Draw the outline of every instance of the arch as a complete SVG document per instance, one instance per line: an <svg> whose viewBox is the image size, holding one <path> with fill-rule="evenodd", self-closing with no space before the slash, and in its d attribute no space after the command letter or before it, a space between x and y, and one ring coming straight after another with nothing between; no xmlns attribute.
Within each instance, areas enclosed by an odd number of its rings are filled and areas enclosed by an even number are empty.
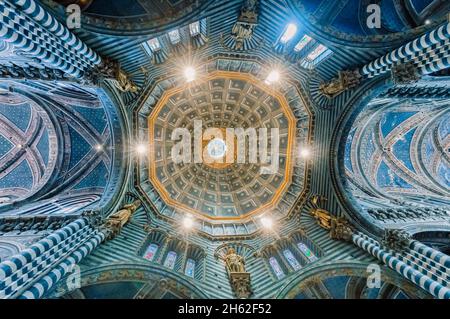
<svg viewBox="0 0 450 319"><path fill-rule="evenodd" d="M417 240L430 247L442 252L447 255L450 255L450 231L444 231L436 229L429 231L416 231L412 237Z"/></svg>
<svg viewBox="0 0 450 319"><path fill-rule="evenodd" d="M91 3L83 3L81 22L86 30L94 33L121 37L128 36L144 36L153 33L160 33L169 31L178 25L183 24L187 24L200 15L210 6L211 2L206 0L196 1L161 1L156 5L150 2L144 2L135 0L121 1L116 1L112 3L108 0L97 0ZM56 0L56 2L62 4L48 3L46 7L56 15L61 17L65 17L65 5L81 2L76 0Z"/></svg>
<svg viewBox="0 0 450 319"><path fill-rule="evenodd" d="M154 264L159 264L172 270L172 271L181 273L189 277L195 278L197 280L203 280L205 274L204 273L205 258L206 254L202 247L182 239L169 236L165 231L155 229L151 229L137 253L141 257ZM173 264L168 265L167 260L169 255L175 256ZM188 263L191 270L187 272Z"/></svg>
<svg viewBox="0 0 450 319"><path fill-rule="evenodd" d="M0 242L0 262L4 261L5 260L11 256L15 255L25 248L25 247L26 246L21 243L14 241L5 239L1 239Z"/></svg>
<svg viewBox="0 0 450 319"><path fill-rule="evenodd" d="M348 182L342 172L344 172L345 142L353 124L360 113L369 102L393 86L392 82L385 76L373 78L373 79L364 83L359 89L355 91L351 98L346 102L347 106L343 110L336 124L332 137L330 145L330 166L332 183L337 197L345 213L357 227L365 230L370 233L379 234L382 232L382 228L378 225L372 223L356 203L356 201L351 192L348 192Z"/></svg>
<svg viewBox="0 0 450 319"><path fill-rule="evenodd" d="M288 238L289 238L291 243L294 243L300 250L299 244L301 243L305 245L308 249L309 250L311 250L311 254L316 257L322 257L324 254L321 248L304 233L306 232L299 230L301 231L294 231L293 233L289 234ZM301 251L306 257L308 257L308 254L306 249Z"/></svg>
<svg viewBox="0 0 450 319"><path fill-rule="evenodd" d="M393 95L389 93L396 89L385 77L385 80L374 83L362 97L356 94L343 112L333 135L331 154L337 154L332 163L333 184L348 215L365 230L380 234L382 229L393 226L411 229L425 226L431 229L447 218L449 214L446 209L450 204L447 178L445 171L449 164L447 150L449 132L445 125L448 114L446 98L437 94L418 98L397 92ZM433 86L434 77L428 77L413 87L417 92ZM428 150L430 146L434 149L431 155ZM433 167L444 167L441 171Z"/></svg>
<svg viewBox="0 0 450 319"><path fill-rule="evenodd" d="M203 280L205 276L205 270L206 260L205 262L206 253L202 247L191 243L190 242L185 253L185 261L183 266L182 264L184 274L198 280Z"/></svg>
<svg viewBox="0 0 450 319"><path fill-rule="evenodd" d="M84 271L81 271L81 287L74 290L68 288L68 281L70 283L70 275L62 279L57 287L48 294L47 298L79 298L83 296L83 289L96 286L100 287L99 291L104 291L104 295L96 298L108 298L145 299L168 298L195 299L208 299L207 295L198 287L183 276L174 272L168 271L167 268L155 264L123 263L118 263L110 265L102 266ZM126 286L134 289L133 294L125 296L114 296L115 289L101 289L106 287L97 285L121 285L124 283L131 283Z"/></svg>
<svg viewBox="0 0 450 319"><path fill-rule="evenodd" d="M367 284L367 278L370 273L367 267L372 264L361 262L355 262L335 261L333 262L327 262L313 268L310 267L300 272L283 286L276 295L276 299L292 299L296 298L303 299L317 298L336 299L350 299L377 298L382 299L396 297L391 293L395 290L397 294L401 293L407 298L432 298L425 291L418 290L416 286L400 277L394 272L388 268L381 267L380 279L381 279L379 287L374 290L368 289Z"/></svg>

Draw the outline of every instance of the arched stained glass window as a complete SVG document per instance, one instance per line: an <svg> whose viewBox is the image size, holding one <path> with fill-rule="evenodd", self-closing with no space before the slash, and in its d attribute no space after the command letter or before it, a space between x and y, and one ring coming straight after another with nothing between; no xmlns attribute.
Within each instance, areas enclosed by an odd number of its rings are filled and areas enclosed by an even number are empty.
<svg viewBox="0 0 450 319"><path fill-rule="evenodd" d="M278 279L281 279L285 277L284 271L282 269L280 265L275 257L270 257L269 259L269 263L271 267Z"/></svg>
<svg viewBox="0 0 450 319"><path fill-rule="evenodd" d="M185 270L185 275L189 276L190 277L194 278L195 272L195 268L196 264L195 260L189 258L188 260L187 258Z"/></svg>
<svg viewBox="0 0 450 319"><path fill-rule="evenodd" d="M284 44L286 43L294 37L297 31L297 27L295 24L291 23L289 24L288 24L283 34L280 39L280 42Z"/></svg>
<svg viewBox="0 0 450 319"><path fill-rule="evenodd" d="M288 262L292 267L295 270L299 270L301 267L300 263L298 261L290 250L287 249L283 251L283 254L285 258L286 258Z"/></svg>
<svg viewBox="0 0 450 319"><path fill-rule="evenodd" d="M317 256L303 243L299 242L297 245L300 250L310 261L314 261L318 260Z"/></svg>
<svg viewBox="0 0 450 319"><path fill-rule="evenodd" d="M307 60L308 59L313 62L317 59L322 55L329 51L329 49L325 46L321 44L320 44L307 56ZM327 54L329 54L328 52Z"/></svg>
<svg viewBox="0 0 450 319"><path fill-rule="evenodd" d="M176 44L180 42L181 40L180 34L178 29L177 29L170 31L168 34L170 41L172 44Z"/></svg>
<svg viewBox="0 0 450 319"><path fill-rule="evenodd" d="M161 49L161 45L158 39L159 38L154 38L147 41L147 44L151 50L153 52L157 51Z"/></svg>
<svg viewBox="0 0 450 319"><path fill-rule="evenodd" d="M194 36L200 33L200 22L198 21L196 21L194 22L189 25L190 35L193 36Z"/></svg>
<svg viewBox="0 0 450 319"><path fill-rule="evenodd" d="M144 254L143 258L144 258L150 261L154 261L153 260L158 250L159 246L155 244L150 244L147 248Z"/></svg>
<svg viewBox="0 0 450 319"><path fill-rule="evenodd" d="M174 269L175 264L177 256L177 253L173 251L169 251L166 257L164 264L164 266L170 268L170 269Z"/></svg>
<svg viewBox="0 0 450 319"><path fill-rule="evenodd" d="M307 46L312 40L312 38L307 35L304 35L300 41L298 42L294 48L295 53L296 52L299 52Z"/></svg>

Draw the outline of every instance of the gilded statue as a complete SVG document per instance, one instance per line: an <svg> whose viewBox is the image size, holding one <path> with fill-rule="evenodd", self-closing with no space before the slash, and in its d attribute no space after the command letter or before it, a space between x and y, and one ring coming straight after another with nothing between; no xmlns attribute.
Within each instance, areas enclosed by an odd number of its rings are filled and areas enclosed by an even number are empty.
<svg viewBox="0 0 450 319"><path fill-rule="evenodd" d="M141 202L138 200L130 204L125 205L119 210L108 217L105 223L105 225L108 231L108 238L110 239L115 237L119 233L122 228L130 219L132 215L140 206Z"/></svg>
<svg viewBox="0 0 450 319"><path fill-rule="evenodd" d="M126 223L127 223L131 216L136 210L139 206L141 204L137 201L131 204L124 205L123 208L114 213L110 216L109 215L108 221L116 221L120 223L120 226L122 226Z"/></svg>
<svg viewBox="0 0 450 319"><path fill-rule="evenodd" d="M233 248L229 248L224 258L228 272L231 273L242 273L246 272L244 258L236 253L234 249Z"/></svg>
<svg viewBox="0 0 450 319"><path fill-rule="evenodd" d="M312 208L310 211L310 213L316 220L319 226L329 231L330 238L340 240L350 240L352 236L353 232L352 228L348 221L345 218L333 216L330 212L320 207L327 199L324 197L319 195L315 195L311 197L310 201Z"/></svg>
<svg viewBox="0 0 450 319"><path fill-rule="evenodd" d="M235 294L236 298L249 298L252 293L250 273L246 272L244 258L236 253L234 249L230 247L224 257L220 258L224 260L229 278L231 287Z"/></svg>
<svg viewBox="0 0 450 319"><path fill-rule="evenodd" d="M327 83L320 84L319 89L322 93L330 98L333 98L338 95L349 89L355 88L360 83L361 75L356 71L340 71L337 78L334 79Z"/></svg>
<svg viewBox="0 0 450 319"><path fill-rule="evenodd" d="M258 18L257 7L257 0L246 0L244 5L241 9L240 15L237 21L233 27L231 33L234 37L236 41L236 49L240 49L243 47L244 41L250 39L253 34L255 26L256 28Z"/></svg>
<svg viewBox="0 0 450 319"><path fill-rule="evenodd" d="M316 220L320 227L321 226L323 228L328 230L331 229L332 218L329 213L325 210L321 209L313 209L312 211L311 209L311 214Z"/></svg>
<svg viewBox="0 0 450 319"><path fill-rule="evenodd" d="M134 93L138 91L138 87L130 80L126 73L119 69L116 80L115 84L116 88L122 92L129 92Z"/></svg>

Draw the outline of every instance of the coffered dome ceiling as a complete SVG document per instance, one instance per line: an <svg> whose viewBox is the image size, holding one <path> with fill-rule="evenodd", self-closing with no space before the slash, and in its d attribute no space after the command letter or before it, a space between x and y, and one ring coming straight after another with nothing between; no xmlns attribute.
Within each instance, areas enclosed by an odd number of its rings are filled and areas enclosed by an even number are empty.
<svg viewBox="0 0 450 319"><path fill-rule="evenodd" d="M304 188L304 178L307 164L296 155L296 145L308 145L310 138L311 115L294 83L283 81L274 88L263 81L269 72L254 62L219 59L203 66L199 80L188 83L175 77L158 82L139 111L140 140L148 141L150 156L148 162L143 161L140 166L140 188L148 200L161 214L175 219L189 212L199 220L199 226L205 231L213 233L214 225L231 223L242 226L242 235L260 227L258 217L267 214L280 218L287 216ZM238 163L235 157L231 164L219 158L230 151L225 142L227 128L255 129L256 135L261 136L260 128L266 128L269 145L267 155L271 155L271 128L278 128L280 137L279 151L281 160L274 173L267 174L261 169L269 164L262 164L259 155L256 163L251 163L247 154L245 163ZM201 146L205 156L209 154L216 158L216 163L207 163L204 157L202 163L194 163L192 151L192 162L177 164L171 156L172 148L180 139L170 139L175 128L186 128L194 136L194 121L200 121L204 132L208 128L216 128L223 132L222 140L204 137ZM236 140L234 156L238 153ZM192 149L195 142L192 138ZM247 151L250 145L246 142Z"/></svg>

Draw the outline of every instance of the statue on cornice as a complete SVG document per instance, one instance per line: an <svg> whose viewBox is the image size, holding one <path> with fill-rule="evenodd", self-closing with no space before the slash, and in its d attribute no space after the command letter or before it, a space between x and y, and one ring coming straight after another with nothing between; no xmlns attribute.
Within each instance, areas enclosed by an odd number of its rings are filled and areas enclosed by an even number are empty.
<svg viewBox="0 0 450 319"><path fill-rule="evenodd" d="M138 87L130 80L126 73L119 69L117 75L117 77L115 83L115 87L122 92L128 92L135 93L138 91Z"/></svg>
<svg viewBox="0 0 450 319"><path fill-rule="evenodd" d="M312 211L311 209L311 214L316 220L319 226L323 228L328 230L331 229L331 218L330 214L326 211L322 209L313 209Z"/></svg>
<svg viewBox="0 0 450 319"><path fill-rule="evenodd" d="M360 84L361 76L357 70L355 71L340 71L338 77L334 79L327 83L320 84L319 89L322 93L330 98L333 98L347 90L355 87Z"/></svg>
<svg viewBox="0 0 450 319"><path fill-rule="evenodd" d="M337 217L333 216L325 210L321 209L312 209L311 214L316 220L319 226L329 231L330 238L338 240L350 240L353 233L353 231L350 225L346 219L342 217Z"/></svg>
<svg viewBox="0 0 450 319"><path fill-rule="evenodd" d="M316 220L319 226L329 231L330 238L338 240L350 240L353 234L353 230L349 222L345 218L333 216L330 212L320 207L327 200L326 197L318 195L313 195L310 200L312 208L310 211L310 213Z"/></svg>
<svg viewBox="0 0 450 319"><path fill-rule="evenodd" d="M257 0L246 0L241 10L240 16L235 24L232 29L231 35L235 38L236 44L235 49L242 49L244 41L251 38L253 34L254 29L257 24L258 17L257 10Z"/></svg>
<svg viewBox="0 0 450 319"><path fill-rule="evenodd" d="M107 233L107 239L111 239L118 235L123 227L130 219L133 213L140 207L141 203L138 199L132 203L125 205L119 210L108 217L105 222L104 227Z"/></svg>
<svg viewBox="0 0 450 319"><path fill-rule="evenodd" d="M248 298L252 294L251 285L250 273L246 272L244 258L236 253L234 249L230 247L227 251L226 255L222 258L225 262L227 271L229 278L231 286L237 298Z"/></svg>
<svg viewBox="0 0 450 319"><path fill-rule="evenodd" d="M123 206L123 208L112 214L112 215L108 217L107 221L112 222L116 222L120 224L120 226L122 226L126 223L127 223L131 216L137 209L140 205L140 201L135 201L135 202Z"/></svg>
<svg viewBox="0 0 450 319"><path fill-rule="evenodd" d="M245 271L245 262L242 256L238 255L233 248L229 248L224 258L226 265L228 273L244 273Z"/></svg>

